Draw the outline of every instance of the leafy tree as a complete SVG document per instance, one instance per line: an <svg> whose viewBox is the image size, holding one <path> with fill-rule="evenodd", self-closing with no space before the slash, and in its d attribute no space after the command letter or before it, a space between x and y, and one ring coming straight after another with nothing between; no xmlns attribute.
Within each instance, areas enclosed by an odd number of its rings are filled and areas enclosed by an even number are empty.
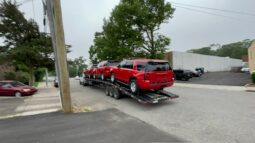
<svg viewBox="0 0 255 143"><path fill-rule="evenodd" d="M5 0L0 3L0 37L4 39L4 46L0 47L0 51L2 52L2 59L5 59L13 63L27 66L29 73L29 85L33 85L34 79L34 71L35 67L49 67L53 68L53 50L51 44L51 38L44 33L41 33L38 26L35 21L25 19L24 14L18 10L18 6L16 2L17 1Z"/></svg>
<svg viewBox="0 0 255 143"><path fill-rule="evenodd" d="M173 17L174 9L169 2L166 3L165 0L122 0L113 10L109 19L104 21L103 31L95 33L94 44L90 48L90 58L92 62L97 62L98 60L109 59L119 59L131 57L137 57L162 58L163 54L166 49L165 47L170 44L170 39L158 33L161 24L167 22L168 19Z"/></svg>
<svg viewBox="0 0 255 143"><path fill-rule="evenodd" d="M73 60L68 60L68 64L69 76L71 77L78 76L76 75L81 76L83 72L83 69L87 68L87 65L85 63L86 59L85 59L81 56L77 58L76 58Z"/></svg>
<svg viewBox="0 0 255 143"><path fill-rule="evenodd" d="M248 53L248 49L252 43L253 40L247 39L245 39L245 40L228 44L227 44L220 46L216 50L212 50L211 46L212 47L219 44L213 44L208 47L206 47L198 49L194 49L188 50L188 52L197 53L199 54L210 55L225 57L229 57L232 58L241 59L243 55L247 55Z"/></svg>

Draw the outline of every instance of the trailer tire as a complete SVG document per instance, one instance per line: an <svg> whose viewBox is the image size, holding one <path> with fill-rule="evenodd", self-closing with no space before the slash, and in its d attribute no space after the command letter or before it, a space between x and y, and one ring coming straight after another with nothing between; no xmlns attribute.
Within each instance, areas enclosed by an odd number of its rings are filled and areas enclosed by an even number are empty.
<svg viewBox="0 0 255 143"><path fill-rule="evenodd" d="M109 87L109 96L112 97L114 96L114 91L112 90L115 90L111 87Z"/></svg>
<svg viewBox="0 0 255 143"><path fill-rule="evenodd" d="M116 88L113 88L113 97L118 100L119 99L123 96L122 95L120 91Z"/></svg>
<svg viewBox="0 0 255 143"><path fill-rule="evenodd" d="M105 90L106 96L110 96L110 87L108 86L106 86Z"/></svg>

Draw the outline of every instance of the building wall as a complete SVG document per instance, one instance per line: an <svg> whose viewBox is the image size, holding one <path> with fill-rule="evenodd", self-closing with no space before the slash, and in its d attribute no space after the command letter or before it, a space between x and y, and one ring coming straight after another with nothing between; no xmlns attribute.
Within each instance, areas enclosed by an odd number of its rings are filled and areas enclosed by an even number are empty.
<svg viewBox="0 0 255 143"><path fill-rule="evenodd" d="M255 42L253 42L253 43L249 49L248 48L248 53L249 61L248 59L249 64L250 72L255 71Z"/></svg>
<svg viewBox="0 0 255 143"><path fill-rule="evenodd" d="M173 51L172 54L172 61L173 65L172 65L174 69L186 69L193 70L197 67L204 67L206 71L214 72L219 71L230 71L232 67L242 67L242 60L238 59L234 59L225 57L221 57L204 55L191 53Z"/></svg>

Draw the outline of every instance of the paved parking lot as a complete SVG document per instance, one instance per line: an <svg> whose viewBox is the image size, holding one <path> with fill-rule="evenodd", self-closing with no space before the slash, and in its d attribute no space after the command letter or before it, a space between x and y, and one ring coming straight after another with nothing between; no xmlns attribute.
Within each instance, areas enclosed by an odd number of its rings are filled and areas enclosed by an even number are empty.
<svg viewBox="0 0 255 143"><path fill-rule="evenodd" d="M246 73L227 72L208 72L210 73L206 73L200 77L194 77L188 81L176 81L179 83L183 83L200 84L218 85L224 85L239 86L243 86L248 83L251 83L251 79L250 74Z"/></svg>

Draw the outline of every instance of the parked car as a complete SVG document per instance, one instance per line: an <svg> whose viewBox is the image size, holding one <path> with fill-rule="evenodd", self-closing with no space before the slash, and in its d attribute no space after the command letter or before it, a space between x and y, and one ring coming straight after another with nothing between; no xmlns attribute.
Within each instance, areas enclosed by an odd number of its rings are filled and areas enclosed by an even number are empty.
<svg viewBox="0 0 255 143"><path fill-rule="evenodd" d="M21 97L22 96L35 94L33 93L37 92L37 89L33 87L29 86L17 81L7 80L5 81L0 81L0 95L11 96Z"/></svg>
<svg viewBox="0 0 255 143"><path fill-rule="evenodd" d="M174 82L173 73L173 72L168 62L163 60L141 59L134 59L132 60L124 60L116 67L118 68L113 68L111 71L111 78L110 78L112 82L118 81L120 83L125 85L130 89L132 93L137 94L141 91L155 90L154 91L162 90L163 88L172 86Z"/></svg>
<svg viewBox="0 0 255 143"><path fill-rule="evenodd" d="M97 67L97 64L92 64L94 65L91 65L87 68L88 69L84 71L84 73L85 77L90 78L92 78L95 71Z"/></svg>
<svg viewBox="0 0 255 143"><path fill-rule="evenodd" d="M241 67L241 72L250 73L250 68L244 67L242 69Z"/></svg>
<svg viewBox="0 0 255 143"><path fill-rule="evenodd" d="M176 80L183 80L188 81L191 77L192 79L193 75L192 71L188 70L178 69L173 70L174 72L174 76Z"/></svg>
<svg viewBox="0 0 255 143"><path fill-rule="evenodd" d="M202 75L201 70L190 70L192 73L193 77L200 77Z"/></svg>
<svg viewBox="0 0 255 143"><path fill-rule="evenodd" d="M96 78L100 78L101 80L105 80L105 79L110 77L110 70L118 65L120 61L114 60L106 60L108 61L103 61L99 63L94 73L93 77Z"/></svg>
<svg viewBox="0 0 255 143"><path fill-rule="evenodd" d="M201 75L205 73L205 71L203 67L199 67L195 68L195 70L201 73Z"/></svg>

